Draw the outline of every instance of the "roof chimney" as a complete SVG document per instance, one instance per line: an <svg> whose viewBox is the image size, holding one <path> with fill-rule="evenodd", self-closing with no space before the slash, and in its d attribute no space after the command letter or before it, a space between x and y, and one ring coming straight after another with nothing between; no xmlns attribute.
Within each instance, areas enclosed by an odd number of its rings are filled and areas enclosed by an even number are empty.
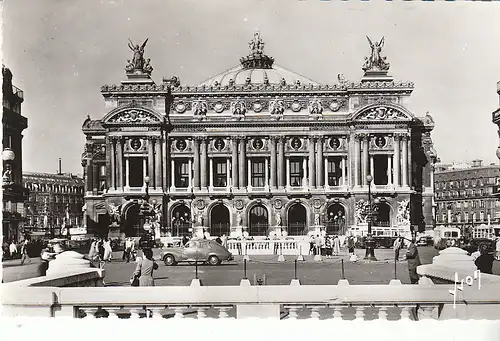
<svg viewBox="0 0 500 341"><path fill-rule="evenodd" d="M58 175L61 175L62 173L62 160L63 159L59 158L59 164Z"/></svg>

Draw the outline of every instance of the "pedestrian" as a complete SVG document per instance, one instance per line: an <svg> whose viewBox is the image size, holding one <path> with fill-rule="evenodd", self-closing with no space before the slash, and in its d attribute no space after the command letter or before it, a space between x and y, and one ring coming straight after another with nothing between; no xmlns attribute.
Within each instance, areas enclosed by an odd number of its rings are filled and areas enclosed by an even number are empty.
<svg viewBox="0 0 500 341"><path fill-rule="evenodd" d="M496 260L500 261L500 237L498 237L496 241Z"/></svg>
<svg viewBox="0 0 500 341"><path fill-rule="evenodd" d="M314 244L315 246L314 240L314 236L312 235L310 235L310 245L309 254L312 255L310 254L314 255Z"/></svg>
<svg viewBox="0 0 500 341"><path fill-rule="evenodd" d="M94 259L96 255L96 251L97 241L94 239L93 238L89 249L88 256L89 259L92 260Z"/></svg>
<svg viewBox="0 0 500 341"><path fill-rule="evenodd" d="M351 233L351 235L349 235L347 239L347 243L348 251L350 256L354 255L354 251L355 243L354 238Z"/></svg>
<svg viewBox="0 0 500 341"><path fill-rule="evenodd" d="M321 233L319 239L320 255L322 256L326 256L326 249L325 251L326 245L326 239Z"/></svg>
<svg viewBox="0 0 500 341"><path fill-rule="evenodd" d="M31 263L31 260L28 254L28 250L27 249L28 245L28 241L29 240L25 239L21 247L21 265L23 265L25 261L29 264Z"/></svg>
<svg viewBox="0 0 500 341"><path fill-rule="evenodd" d="M227 243L228 239L225 233L224 233L221 238L222 242L222 244L226 249L228 245Z"/></svg>
<svg viewBox="0 0 500 341"><path fill-rule="evenodd" d="M105 252L104 243L103 239L99 239L97 246L98 248L98 253L100 257L101 260L104 260L104 254Z"/></svg>
<svg viewBox="0 0 500 341"><path fill-rule="evenodd" d="M185 234L182 239L182 246L185 246L189 241L189 239Z"/></svg>
<svg viewBox="0 0 500 341"><path fill-rule="evenodd" d="M153 256L152 250L149 248L144 248L143 251L144 257L137 261L137 265L133 275L132 279L137 278L139 279L139 286L143 287L144 286L154 286L153 271L158 269L158 264L154 261Z"/></svg>
<svg viewBox="0 0 500 341"><path fill-rule="evenodd" d="M132 243L131 238L126 238L125 244L124 257L124 261L125 259L127 263L130 262L131 253L132 249Z"/></svg>
<svg viewBox="0 0 500 341"><path fill-rule="evenodd" d="M494 260L493 252L491 252L486 244L482 244L480 247L480 256L475 260L475 264L480 271L481 273L492 274L492 268Z"/></svg>
<svg viewBox="0 0 500 341"><path fill-rule="evenodd" d="M471 255L471 256L473 259L473 261L476 261L477 259L481 254L479 246L478 246L476 250L477 251L474 251Z"/></svg>
<svg viewBox="0 0 500 341"><path fill-rule="evenodd" d="M112 256L112 254L111 241L107 238L106 237L103 245L104 249L104 255L103 260L106 262L111 262Z"/></svg>
<svg viewBox="0 0 500 341"><path fill-rule="evenodd" d="M319 234L315 236L314 243L314 255L320 255L320 250L321 242Z"/></svg>
<svg viewBox="0 0 500 341"><path fill-rule="evenodd" d="M41 250L41 252L40 256L42 261L40 271L41 276L46 276L46 273L49 267L49 262L55 258L56 253L52 253L46 248L45 248Z"/></svg>
<svg viewBox="0 0 500 341"><path fill-rule="evenodd" d="M400 237L397 237L394 242L393 245L395 256L395 262L398 262L399 260L399 256L400 250L402 245Z"/></svg>
<svg viewBox="0 0 500 341"><path fill-rule="evenodd" d="M332 254L332 244L333 242L331 236L328 236L325 241L326 257L327 258L331 258Z"/></svg>
<svg viewBox="0 0 500 341"><path fill-rule="evenodd" d="M338 235L335 235L333 241L333 254L334 256L338 256L340 253L340 239Z"/></svg>
<svg viewBox="0 0 500 341"><path fill-rule="evenodd" d="M14 259L16 256L17 258L17 252L18 252L16 244L15 245L14 241L13 239L9 247L9 250L11 258Z"/></svg>
<svg viewBox="0 0 500 341"><path fill-rule="evenodd" d="M421 264L418 252L417 246L415 244L416 239L413 236L412 239L408 241L408 246L406 256L406 258L408 262L408 267L410 279L411 284L415 284L418 283L419 277L417 273L417 267Z"/></svg>

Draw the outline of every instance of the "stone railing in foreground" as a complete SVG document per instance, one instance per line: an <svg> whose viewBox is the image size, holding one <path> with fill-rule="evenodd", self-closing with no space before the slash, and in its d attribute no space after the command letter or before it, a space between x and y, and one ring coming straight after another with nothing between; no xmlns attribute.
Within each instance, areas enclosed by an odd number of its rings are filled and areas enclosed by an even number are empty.
<svg viewBox="0 0 500 341"><path fill-rule="evenodd" d="M272 254L281 255L279 254L288 255L309 255L309 241L299 240L229 240L227 246L228 250L234 255L274 255Z"/></svg>
<svg viewBox="0 0 500 341"><path fill-rule="evenodd" d="M485 284L479 289L475 287L467 287L457 295L454 307L454 297L448 292L455 286L445 284L437 285L424 278L419 285L403 285L397 279L386 285L351 285L345 280L341 280L338 285L301 285L295 280L288 286L251 286L248 280L243 280L240 286L202 286L198 285L184 286L155 287L47 287L48 283L46 278L43 283L37 284L33 283L25 287L16 282L2 286L2 305L4 316L28 316L90 318L102 317L107 318L239 318L261 318L284 319L310 318L355 320L411 320L434 319L440 320L456 318L463 319L500 319L500 293L498 284ZM67 280L52 278L53 283Z"/></svg>

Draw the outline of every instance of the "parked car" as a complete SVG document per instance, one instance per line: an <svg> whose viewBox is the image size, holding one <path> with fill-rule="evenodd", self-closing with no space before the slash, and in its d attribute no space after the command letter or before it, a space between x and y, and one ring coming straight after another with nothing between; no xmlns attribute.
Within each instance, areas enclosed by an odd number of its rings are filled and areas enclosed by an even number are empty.
<svg viewBox="0 0 500 341"><path fill-rule="evenodd" d="M191 239L185 246L169 247L161 249L160 257L167 266L172 266L182 262L205 262L213 266L221 264L222 261L230 261L234 259L232 254L223 246L213 240L203 239Z"/></svg>

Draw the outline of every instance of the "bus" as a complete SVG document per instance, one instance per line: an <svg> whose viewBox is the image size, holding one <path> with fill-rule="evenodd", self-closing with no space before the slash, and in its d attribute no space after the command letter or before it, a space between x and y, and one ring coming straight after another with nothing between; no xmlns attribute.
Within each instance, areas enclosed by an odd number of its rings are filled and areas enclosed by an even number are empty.
<svg viewBox="0 0 500 341"><path fill-rule="evenodd" d="M442 250L448 247L460 247L462 240L461 229L454 227L441 226L434 229L434 247L439 250Z"/></svg>

